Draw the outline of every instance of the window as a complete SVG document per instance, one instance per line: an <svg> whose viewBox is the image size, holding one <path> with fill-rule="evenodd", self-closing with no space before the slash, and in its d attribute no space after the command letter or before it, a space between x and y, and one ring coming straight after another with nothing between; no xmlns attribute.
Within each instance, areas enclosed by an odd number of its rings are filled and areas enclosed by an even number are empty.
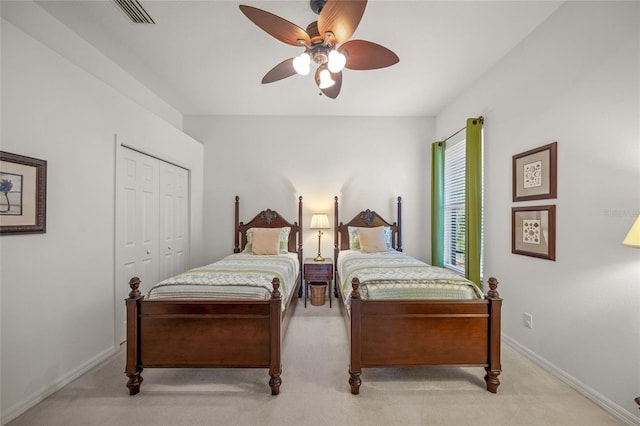
<svg viewBox="0 0 640 426"><path fill-rule="evenodd" d="M466 233L465 208L465 176L466 154L466 140L464 138L456 141L447 141L445 150L444 173L444 266L465 275ZM481 229L480 274L482 278L483 254L483 233ZM484 186L482 182L482 199ZM483 161L482 163L482 176L483 174Z"/></svg>
<svg viewBox="0 0 640 426"><path fill-rule="evenodd" d="M464 274L465 269L465 158L465 139L457 142L447 143L445 150L444 181L444 266Z"/></svg>

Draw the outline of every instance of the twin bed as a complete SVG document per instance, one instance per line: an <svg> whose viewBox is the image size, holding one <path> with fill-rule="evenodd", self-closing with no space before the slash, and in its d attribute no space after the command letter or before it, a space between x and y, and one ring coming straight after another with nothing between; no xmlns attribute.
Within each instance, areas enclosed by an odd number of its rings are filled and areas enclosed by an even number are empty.
<svg viewBox="0 0 640 426"><path fill-rule="evenodd" d="M140 280L136 277L130 280L131 293L125 301L127 310L127 341L125 374L128 378L127 386L131 396L140 392L143 368L156 367L225 367L268 368L272 395L278 395L282 381L281 345L289 321L294 311L301 286L302 244L302 197L298 197L298 222L290 223L274 210L263 210L246 224L239 221L239 197L235 198L235 240L234 253L218 262L188 271L154 285L146 296L139 291Z"/></svg>
<svg viewBox="0 0 640 426"><path fill-rule="evenodd" d="M140 280L135 277L130 280L131 291L127 300L127 345L125 374L128 378L127 386L131 395L140 393L143 367L248 367L269 369L271 393L278 395L282 381L281 348L284 335L300 294L302 269L302 196L298 203L298 221L290 223L273 210L264 210L246 224L239 221L239 197L235 199L235 253L213 264L191 270L156 284L145 297L139 290ZM442 268L435 268L402 253L401 232L401 200L398 196L398 223L389 223L372 210L364 210L346 223L339 222L338 197L335 197L335 289L349 333L350 345L349 383L352 395L360 392L362 369L370 367L427 366L477 366L485 368L486 390L495 393L500 383L500 325L501 303L495 278L488 279L489 291L484 296L476 285Z"/></svg>
<svg viewBox="0 0 640 426"><path fill-rule="evenodd" d="M434 366L479 366L485 369L486 390L495 393L500 383L498 377L501 371L500 357L501 299L497 291L497 279L488 278L489 292L484 296L476 285L447 270L428 265L402 253L401 234L401 198L398 196L397 211L398 223L389 223L372 210L363 210L347 223L339 222L338 197L335 197L335 238L334 253L337 291L350 339L349 382L352 394L359 394L362 369L367 367Z"/></svg>

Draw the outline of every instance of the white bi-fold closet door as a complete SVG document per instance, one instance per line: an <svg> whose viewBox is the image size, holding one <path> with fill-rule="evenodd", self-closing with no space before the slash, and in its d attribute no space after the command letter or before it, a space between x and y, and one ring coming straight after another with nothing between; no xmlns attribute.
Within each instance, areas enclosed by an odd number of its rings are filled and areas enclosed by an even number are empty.
<svg viewBox="0 0 640 426"><path fill-rule="evenodd" d="M119 150L116 211L116 249L115 330L116 344L122 343L126 338L126 313L124 299L128 297L129 289L128 282L131 277L138 276L142 282L140 290L145 294L151 286L164 279L184 271L188 265L189 205L189 171L180 167L122 146Z"/></svg>

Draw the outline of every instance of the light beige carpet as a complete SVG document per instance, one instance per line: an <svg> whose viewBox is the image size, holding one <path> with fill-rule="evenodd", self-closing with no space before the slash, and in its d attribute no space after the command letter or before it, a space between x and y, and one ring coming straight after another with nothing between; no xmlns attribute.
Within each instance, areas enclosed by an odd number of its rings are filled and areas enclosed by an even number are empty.
<svg viewBox="0 0 640 426"><path fill-rule="evenodd" d="M283 350L283 382L279 396L272 396L268 385L269 377L267 369L146 369L140 395L129 396L126 386L124 354L122 350L107 362L59 391L11 422L10 426L29 425L280 425L510 425L617 425L623 423L509 347L503 344L501 384L496 395L485 391L483 368L407 368L363 369L361 395L352 396L348 383L348 346L346 329L337 304L304 308L301 299L286 335Z"/></svg>

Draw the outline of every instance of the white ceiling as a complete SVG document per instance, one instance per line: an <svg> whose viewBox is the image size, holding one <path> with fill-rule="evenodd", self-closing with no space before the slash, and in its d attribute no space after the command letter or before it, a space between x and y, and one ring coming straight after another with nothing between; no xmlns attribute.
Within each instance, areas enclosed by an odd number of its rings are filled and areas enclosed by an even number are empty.
<svg viewBox="0 0 640 426"><path fill-rule="evenodd" d="M278 63L301 53L302 49L282 43L261 30L241 13L238 6L244 4L267 10L304 28L318 17L310 9L309 0L240 0L236 1L216 0L139 0L155 21L155 25L135 24L110 0L41 0L39 5L183 114L208 115L319 115L388 116L433 116L495 64L559 7L561 1L397 1L370 0L361 22L352 38L371 41L389 48L399 56L401 62L388 68L364 71L344 70L342 91L336 100L320 95L312 76L295 76L267 85L260 84L263 75Z"/></svg>

